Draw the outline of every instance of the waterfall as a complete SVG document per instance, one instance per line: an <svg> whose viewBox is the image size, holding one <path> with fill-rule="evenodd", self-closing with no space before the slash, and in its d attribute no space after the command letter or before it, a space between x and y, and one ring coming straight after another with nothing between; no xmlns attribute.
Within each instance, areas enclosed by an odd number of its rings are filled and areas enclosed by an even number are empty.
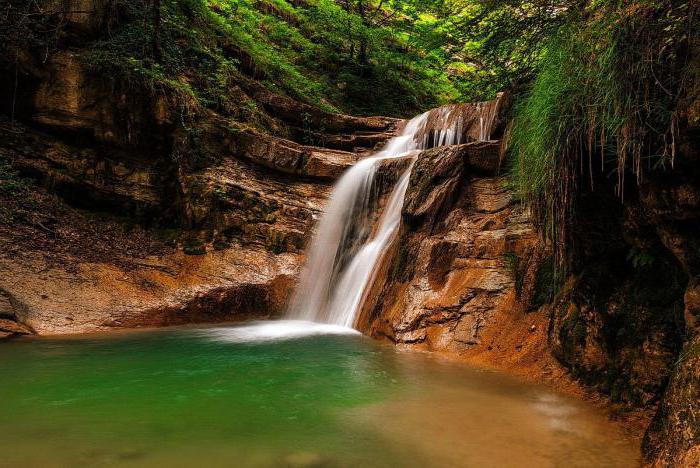
<svg viewBox="0 0 700 468"><path fill-rule="evenodd" d="M288 310L287 318L353 327L367 290L371 284L383 254L398 232L401 220L401 214L412 168L419 150L440 146L459 144L472 140L489 140L499 100L483 103L446 106L426 112L408 121L399 135L389 140L381 151L359 162L347 171L337 183L309 248L306 264ZM377 172L379 165L389 159L409 158L410 162L395 184L382 211L379 206Z"/></svg>

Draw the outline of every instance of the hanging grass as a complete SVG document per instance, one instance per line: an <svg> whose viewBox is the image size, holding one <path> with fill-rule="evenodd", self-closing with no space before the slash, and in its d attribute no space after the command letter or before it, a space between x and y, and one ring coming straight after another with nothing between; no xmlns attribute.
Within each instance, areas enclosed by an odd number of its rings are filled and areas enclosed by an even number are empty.
<svg viewBox="0 0 700 468"><path fill-rule="evenodd" d="M688 42L697 40L698 26L697 8L688 1L628 1L597 2L577 20L561 28L547 45L536 80L526 95L516 106L510 148L513 159L513 175L518 194L531 206L543 232L552 244L558 271L565 272L569 258L567 247L572 243L570 232L575 219L575 201L580 188L595 189L595 173L614 174L617 193L623 201L624 188L630 174L637 184L648 171L672 169L676 153L677 128L676 107L691 70L684 52Z"/></svg>

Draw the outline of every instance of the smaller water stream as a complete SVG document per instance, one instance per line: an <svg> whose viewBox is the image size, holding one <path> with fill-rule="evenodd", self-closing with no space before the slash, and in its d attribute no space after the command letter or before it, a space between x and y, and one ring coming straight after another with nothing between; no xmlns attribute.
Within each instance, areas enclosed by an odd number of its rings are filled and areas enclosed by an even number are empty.
<svg viewBox="0 0 700 468"><path fill-rule="evenodd" d="M267 467L294 466L355 467L637 467L638 445L627 439L599 413L571 399L535 385L527 385L495 373L484 372L417 353L402 353L343 327L300 322L269 322L236 326L167 329L60 338L21 338L0 345L0 466L15 467Z"/></svg>

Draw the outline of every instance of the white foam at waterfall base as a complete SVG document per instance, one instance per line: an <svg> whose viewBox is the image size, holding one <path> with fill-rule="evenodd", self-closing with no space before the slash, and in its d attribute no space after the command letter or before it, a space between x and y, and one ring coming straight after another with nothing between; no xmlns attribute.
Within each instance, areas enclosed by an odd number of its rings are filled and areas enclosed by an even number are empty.
<svg viewBox="0 0 700 468"><path fill-rule="evenodd" d="M370 157L360 161L343 175L335 187L308 251L307 260L286 318L350 327L354 326L367 291L373 280L382 257L397 235L401 220L401 214L413 164L416 158L415 151L431 147L459 144L465 140L465 129L458 106L447 106L423 114L408 121L401 134L389 140L382 150ZM377 166L381 161L407 157L413 160L398 179L379 219L378 229L373 229L378 205L376 185ZM479 140L489 139L496 113L497 100L495 105L477 106L479 117ZM431 115L439 124L437 129L430 122Z"/></svg>
<svg viewBox="0 0 700 468"><path fill-rule="evenodd" d="M355 329L335 325L293 320L282 320L278 321L255 322L240 326L207 329L203 332L210 338L220 342L241 343L267 342L288 340L320 335L349 335L360 334Z"/></svg>

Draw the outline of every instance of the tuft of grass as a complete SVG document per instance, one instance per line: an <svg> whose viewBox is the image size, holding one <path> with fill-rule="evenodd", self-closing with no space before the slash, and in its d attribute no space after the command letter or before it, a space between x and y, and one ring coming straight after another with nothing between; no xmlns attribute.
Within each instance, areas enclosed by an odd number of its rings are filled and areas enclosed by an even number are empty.
<svg viewBox="0 0 700 468"><path fill-rule="evenodd" d="M612 173L616 179L616 191L622 199L626 180L630 176L639 183L647 171L671 168L674 163L677 135L676 107L690 73L683 50L691 36L698 37L697 20L688 21L689 0L660 1L600 0L579 18L562 27L546 46L537 76L532 86L515 106L515 117L509 146L512 157L514 182L519 196L531 205L542 230L553 245L557 272L566 271L571 228L575 218L575 202L579 191L584 185L594 189L596 174Z"/></svg>
<svg viewBox="0 0 700 468"><path fill-rule="evenodd" d="M26 194L29 190L29 184L26 179L22 178L19 173L10 163L6 158L0 155L0 194L14 198L20 197Z"/></svg>
<svg viewBox="0 0 700 468"><path fill-rule="evenodd" d="M198 238L195 234L186 235L183 241L183 246L182 246L184 254L190 256L199 256L207 254L207 249L205 243Z"/></svg>
<svg viewBox="0 0 700 468"><path fill-rule="evenodd" d="M521 262L519 256L514 252L506 252L503 256L504 262L515 285L516 294L519 296L522 292L523 280L523 273L521 270Z"/></svg>

